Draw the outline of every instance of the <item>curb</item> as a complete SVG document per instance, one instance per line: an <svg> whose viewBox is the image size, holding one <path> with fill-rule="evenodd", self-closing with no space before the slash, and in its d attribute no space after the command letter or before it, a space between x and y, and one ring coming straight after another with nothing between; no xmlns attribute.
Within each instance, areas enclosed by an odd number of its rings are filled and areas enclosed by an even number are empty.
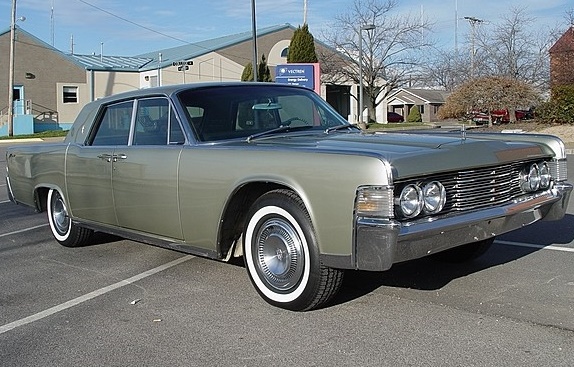
<svg viewBox="0 0 574 367"><path fill-rule="evenodd" d="M22 142L22 143L29 142L40 142L44 141L43 139L39 138L25 138L23 139L0 139L0 144L16 144Z"/></svg>

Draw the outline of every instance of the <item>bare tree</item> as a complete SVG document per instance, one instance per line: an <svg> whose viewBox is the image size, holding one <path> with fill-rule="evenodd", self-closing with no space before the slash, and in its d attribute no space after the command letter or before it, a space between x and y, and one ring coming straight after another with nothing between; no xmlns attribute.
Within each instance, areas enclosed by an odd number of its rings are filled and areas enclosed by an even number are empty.
<svg viewBox="0 0 574 367"><path fill-rule="evenodd" d="M547 52L552 44L551 29L544 30L533 26L535 19L529 16L525 8L512 7L502 18L501 23L490 23L478 28L476 39L478 45L476 57L478 71L476 75L482 76L491 75L503 76L524 81L542 90L546 90L549 85L549 61Z"/></svg>
<svg viewBox="0 0 574 367"><path fill-rule="evenodd" d="M421 87L434 88L439 88L444 90L450 92L471 78L471 68L470 55L466 53L459 53L451 50L447 51L441 50L436 50L428 54L428 60L421 68Z"/></svg>
<svg viewBox="0 0 574 367"><path fill-rule="evenodd" d="M431 45L425 34L430 33L431 23L419 15L393 13L397 5L397 0L355 0L346 13L336 16L331 30L323 35L325 42L334 50L344 55L343 59L331 56L328 50L321 50L322 72L330 77L329 82L352 81L359 84L360 69L362 66L365 101L368 108L368 116L374 118L377 105L389 94L392 89L402 86L407 82L412 71L420 65L424 49ZM375 25L375 29L363 30L365 25ZM362 43L362 52L359 52L359 44ZM358 42L360 37L364 37L362 42ZM358 54L362 54L361 60Z"/></svg>

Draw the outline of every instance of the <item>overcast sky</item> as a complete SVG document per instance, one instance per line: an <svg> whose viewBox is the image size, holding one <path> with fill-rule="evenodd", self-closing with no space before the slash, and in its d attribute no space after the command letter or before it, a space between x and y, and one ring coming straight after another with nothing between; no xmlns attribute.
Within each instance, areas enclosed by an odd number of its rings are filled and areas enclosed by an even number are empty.
<svg viewBox="0 0 574 367"><path fill-rule="evenodd" d="M139 54L251 30L251 0L245 0L83 0L17 0L17 17L25 16L27 20L16 22L19 26L49 44L65 52L69 52L72 35L74 42L74 54L99 54L102 48L105 55L118 55L133 56ZM542 32L558 27L566 29L566 11L574 8L574 2L569 0L399 0L394 12L399 13L422 14L435 23L435 32L432 36L437 40L440 47L454 49L456 14L458 14L458 41L462 43L469 33L470 27L462 18L466 16L474 17L485 21L484 25L500 23L502 16L514 7L524 8L535 21L534 26ZM257 26L262 27L288 23L297 26L303 23L304 0L256 0ZM307 20L311 31L316 39L321 39L321 31L331 26L335 16L345 12L353 0L308 0ZM11 16L11 1L3 0L0 4L0 29L9 30Z"/></svg>

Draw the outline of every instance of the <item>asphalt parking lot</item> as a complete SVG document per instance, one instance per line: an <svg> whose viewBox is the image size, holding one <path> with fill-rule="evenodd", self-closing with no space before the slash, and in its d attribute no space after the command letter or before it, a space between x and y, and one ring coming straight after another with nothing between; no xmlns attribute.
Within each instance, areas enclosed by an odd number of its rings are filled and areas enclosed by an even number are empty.
<svg viewBox="0 0 574 367"><path fill-rule="evenodd" d="M9 203L3 179L0 183L0 365L5 366L216 366L517 366L574 366L574 202L570 203L567 216L559 222L542 222L502 236L484 256L469 264L447 265L426 258L399 265L384 273L348 272L341 292L330 307L306 313L290 312L269 306L256 294L241 263L226 264L103 235L94 246L71 249L62 247L52 238L45 214ZM0 172L5 173L5 145L0 143ZM569 178L574 183L574 156L569 156Z"/></svg>

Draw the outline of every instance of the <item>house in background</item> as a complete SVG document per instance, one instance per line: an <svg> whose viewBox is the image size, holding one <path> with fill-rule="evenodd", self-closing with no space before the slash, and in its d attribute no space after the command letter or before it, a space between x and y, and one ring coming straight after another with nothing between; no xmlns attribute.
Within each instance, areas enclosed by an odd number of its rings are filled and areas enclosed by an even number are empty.
<svg viewBox="0 0 574 367"><path fill-rule="evenodd" d="M574 73L571 71L574 70L574 24L561 36L549 50L550 58L550 80L551 86L574 85Z"/></svg>
<svg viewBox="0 0 574 367"><path fill-rule="evenodd" d="M246 64L252 61L252 32L245 32L172 48L159 50L134 56L80 55L63 53L19 27L16 26L14 82L14 134L18 135L57 129L68 129L83 106L90 101L117 93L162 85L198 82L239 81ZM263 53L273 74L277 65L286 63L287 53L290 41L296 28L287 24L260 29L257 33L257 44L260 57ZM7 135L8 70L10 49L10 28L0 33L0 136ZM341 82L336 85L322 84L320 94L345 117L356 115L357 106L352 102L357 98L351 95L352 83ZM316 41L316 49L327 47Z"/></svg>
<svg viewBox="0 0 574 367"><path fill-rule="evenodd" d="M422 122L434 122L438 121L437 114L439 109L445 102L448 92L437 90L418 89L404 88L400 88L390 93L387 97L386 101L387 111L397 113L403 116L405 121L406 121L410 111L414 106L418 107L422 117Z"/></svg>

